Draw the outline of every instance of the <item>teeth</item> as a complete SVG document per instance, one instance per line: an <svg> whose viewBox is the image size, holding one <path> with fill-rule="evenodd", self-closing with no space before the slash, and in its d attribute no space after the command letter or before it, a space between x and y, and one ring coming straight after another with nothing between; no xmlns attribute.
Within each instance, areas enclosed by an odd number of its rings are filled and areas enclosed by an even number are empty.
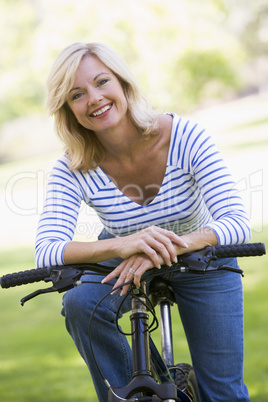
<svg viewBox="0 0 268 402"><path fill-rule="evenodd" d="M95 116L94 117L98 116L104 113L111 108L111 105L108 105L104 107L91 115Z"/></svg>

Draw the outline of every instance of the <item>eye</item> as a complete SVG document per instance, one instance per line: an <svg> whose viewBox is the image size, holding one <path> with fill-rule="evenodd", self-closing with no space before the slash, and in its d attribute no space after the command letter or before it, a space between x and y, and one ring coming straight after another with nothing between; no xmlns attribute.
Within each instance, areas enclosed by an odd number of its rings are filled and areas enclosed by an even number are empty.
<svg viewBox="0 0 268 402"><path fill-rule="evenodd" d="M102 86L106 84L109 80L107 79L102 79L98 82L98 86Z"/></svg>
<svg viewBox="0 0 268 402"><path fill-rule="evenodd" d="M72 97L73 102L74 100L78 100L83 94L82 92L77 92L79 93L75 93Z"/></svg>

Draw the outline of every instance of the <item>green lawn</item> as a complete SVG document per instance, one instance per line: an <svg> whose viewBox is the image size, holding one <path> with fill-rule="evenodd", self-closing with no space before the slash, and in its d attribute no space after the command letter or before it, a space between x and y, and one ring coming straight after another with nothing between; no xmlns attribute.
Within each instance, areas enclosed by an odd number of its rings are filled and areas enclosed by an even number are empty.
<svg viewBox="0 0 268 402"><path fill-rule="evenodd" d="M4 402L80 401L98 402L86 367L76 350L64 326L64 321L60 314L61 304L61 294L42 295L21 307L19 302L22 297L38 288L39 283L7 290L0 288L0 304L1 308L0 317L1 332L0 355L0 400ZM268 361L267 357L268 343L267 337L268 321L267 311L268 307L268 279L267 256L259 258L240 259L240 264L245 270L244 286L245 294L245 377L253 402L266 402L268 398ZM0 274L33 268L32 250L19 249L12 252L2 252L0 256L1 263ZM185 339L181 327L177 325L174 328L175 352L178 361L189 361L189 356ZM268 227L262 233L254 234L252 241L264 241L268 245ZM177 311L173 309L174 321L179 322Z"/></svg>
<svg viewBox="0 0 268 402"><path fill-rule="evenodd" d="M268 266L267 255L259 258L249 258L243 260L243 267L245 271L244 285L245 311L245 380L249 389L252 402L263 402L268 401L268 360L267 356L268 346L268 339L267 335L268 327ZM268 244L268 227L264 232L254 236L253 240L265 242L267 250ZM240 263L242 264L242 258Z"/></svg>

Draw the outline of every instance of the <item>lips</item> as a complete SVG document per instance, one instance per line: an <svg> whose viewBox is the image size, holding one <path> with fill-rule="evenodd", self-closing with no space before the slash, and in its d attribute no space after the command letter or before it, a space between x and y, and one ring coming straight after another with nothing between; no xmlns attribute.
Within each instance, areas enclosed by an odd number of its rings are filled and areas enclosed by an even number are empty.
<svg viewBox="0 0 268 402"><path fill-rule="evenodd" d="M108 105L106 105L94 111L90 116L95 117L97 117L103 115L111 109L112 105L112 103Z"/></svg>

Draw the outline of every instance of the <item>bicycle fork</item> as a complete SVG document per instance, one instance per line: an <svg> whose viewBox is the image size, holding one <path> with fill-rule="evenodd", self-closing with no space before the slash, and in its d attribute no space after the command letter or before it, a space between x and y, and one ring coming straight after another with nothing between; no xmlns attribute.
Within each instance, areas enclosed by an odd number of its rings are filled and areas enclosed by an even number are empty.
<svg viewBox="0 0 268 402"><path fill-rule="evenodd" d="M134 402L140 400L134 396L141 393L144 395L150 395L156 398L155 400L161 400L167 402L175 402L177 398L177 391L175 383L171 379L167 379L162 383L158 383L154 380L151 369L150 358L150 349L152 345L153 351L151 352L155 355L154 350L159 355L150 337L148 328L149 324L149 316L147 310L145 297L143 296L145 289L145 284L143 281L141 292L138 288L133 290L132 301L132 313L130 317L131 323L131 330L133 362L133 377L130 383L123 388L112 387L109 391L108 401L113 402L125 400ZM160 357L162 363L160 364L165 365ZM168 370L165 367L167 375Z"/></svg>
<svg viewBox="0 0 268 402"><path fill-rule="evenodd" d="M161 341L162 355L163 359L167 366L174 366L174 354L173 349L172 326L171 319L170 302L168 301L161 301L159 304L159 319L160 325Z"/></svg>

